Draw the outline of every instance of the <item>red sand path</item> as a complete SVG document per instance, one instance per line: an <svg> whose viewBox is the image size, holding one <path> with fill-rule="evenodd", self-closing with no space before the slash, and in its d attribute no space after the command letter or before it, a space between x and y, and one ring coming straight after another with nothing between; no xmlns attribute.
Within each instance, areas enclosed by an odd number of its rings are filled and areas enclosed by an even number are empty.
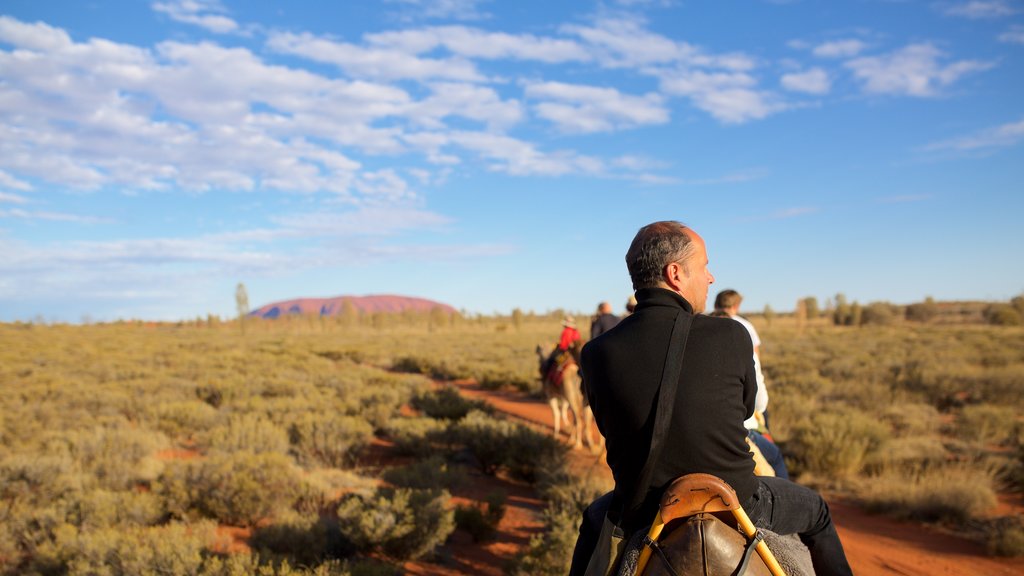
<svg viewBox="0 0 1024 576"><path fill-rule="evenodd" d="M938 576L1024 576L1024 558L1004 559L988 557L981 545L919 525L900 522L885 517L871 515L846 502L829 497L829 504L850 563L855 573L861 575ZM470 380L455 383L462 394L470 398L485 400L514 419L545 427L551 427L551 411L547 404L542 401L525 397L518 393L484 390ZM584 450L574 451L573 467L583 473L601 474L610 480L610 472L604 462L603 455L593 455Z"/></svg>

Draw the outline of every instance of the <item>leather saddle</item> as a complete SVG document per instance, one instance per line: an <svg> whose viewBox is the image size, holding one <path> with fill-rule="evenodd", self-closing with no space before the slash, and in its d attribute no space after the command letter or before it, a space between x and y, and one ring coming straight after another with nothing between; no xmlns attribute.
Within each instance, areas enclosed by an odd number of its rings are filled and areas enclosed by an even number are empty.
<svg viewBox="0 0 1024 576"><path fill-rule="evenodd" d="M756 531L740 505L734 491L722 479L706 474L691 474L677 479L666 490L662 497L658 515L646 540L646 549L641 555L636 574L646 576L672 576L691 575L714 576L765 576L782 573L774 557L766 561L755 547L767 549L763 542L754 538ZM779 571L775 571L767 565L773 562ZM737 526L749 536L744 538Z"/></svg>

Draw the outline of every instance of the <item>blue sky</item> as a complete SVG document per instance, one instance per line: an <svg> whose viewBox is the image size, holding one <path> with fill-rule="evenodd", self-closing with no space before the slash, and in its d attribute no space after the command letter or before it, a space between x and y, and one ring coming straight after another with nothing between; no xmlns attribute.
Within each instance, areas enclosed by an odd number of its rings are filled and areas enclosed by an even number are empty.
<svg viewBox="0 0 1024 576"><path fill-rule="evenodd" d="M432 298L475 313L563 308L589 312L603 299L621 308L631 290L622 256L637 228L654 220L682 219L706 238L717 289L735 288L745 295L745 308L791 310L799 297L844 294L852 300L1006 299L1024 291L1024 49L1024 0L678 2L674 1L566 2L443 0L326 3L193 0L50 2L7 0L0 6L0 320L175 319L234 312L234 287L244 281L253 307L284 298L388 293Z"/></svg>

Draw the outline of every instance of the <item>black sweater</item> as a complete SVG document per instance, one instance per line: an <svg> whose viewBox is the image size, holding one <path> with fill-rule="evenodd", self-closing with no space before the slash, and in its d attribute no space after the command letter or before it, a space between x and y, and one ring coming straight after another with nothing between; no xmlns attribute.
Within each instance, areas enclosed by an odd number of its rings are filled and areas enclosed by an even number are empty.
<svg viewBox="0 0 1024 576"><path fill-rule="evenodd" d="M751 339L743 325L730 319L696 315L693 320L684 355L672 422L642 508L626 512L625 527L632 530L652 520L662 491L675 478L690 473L709 473L724 479L736 491L741 504L747 504L757 485L753 462L745 440L747 433L742 422L753 413L756 386ZM680 308L692 314L692 307L684 298L666 289L655 288L638 290L635 313L621 321L614 329L589 342L582 351L582 369L590 403L598 426L607 441L607 460L616 481L616 493L611 510L617 510L631 485L636 482L648 454L658 392L674 317Z"/></svg>

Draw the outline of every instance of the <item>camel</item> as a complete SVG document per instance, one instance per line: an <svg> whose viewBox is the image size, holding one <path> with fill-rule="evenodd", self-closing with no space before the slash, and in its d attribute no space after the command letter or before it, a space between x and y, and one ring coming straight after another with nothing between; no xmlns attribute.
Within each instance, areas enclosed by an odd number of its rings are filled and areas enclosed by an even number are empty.
<svg viewBox="0 0 1024 576"><path fill-rule="evenodd" d="M571 359L566 362L562 370L561 382L556 383L550 373L543 373L548 354L542 345L537 345L536 352L538 357L543 391L552 410L554 435L559 437L562 421L568 428L570 424L568 413L572 411L573 417L570 438L575 449L582 447L585 432L585 441L587 446L593 450L592 427L593 415L581 386L581 380L577 364ZM600 441L603 447L603 436ZM579 425L583 419L583 426Z"/></svg>

